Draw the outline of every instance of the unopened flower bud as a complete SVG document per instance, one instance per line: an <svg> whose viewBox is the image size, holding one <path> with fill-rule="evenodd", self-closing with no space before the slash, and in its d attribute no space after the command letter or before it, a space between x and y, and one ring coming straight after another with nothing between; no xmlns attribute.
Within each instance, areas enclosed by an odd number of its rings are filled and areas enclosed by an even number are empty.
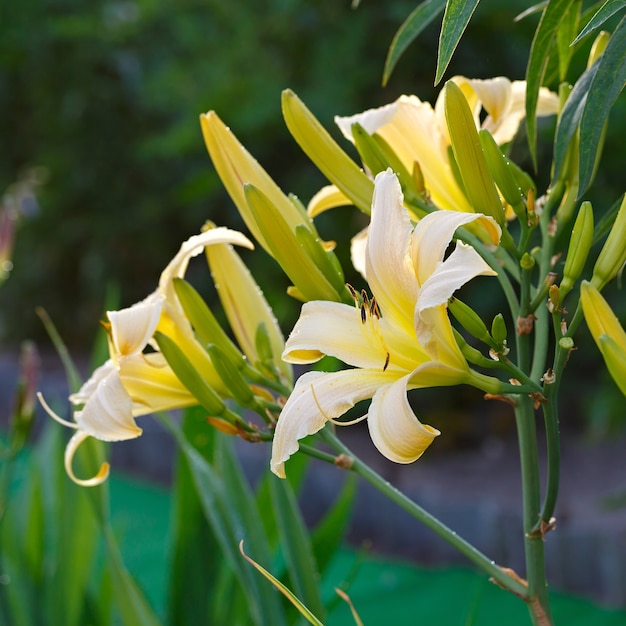
<svg viewBox="0 0 626 626"><path fill-rule="evenodd" d="M254 395L248 383L239 370L235 367L221 350L215 345L206 346L215 369L234 399L243 406L247 406L254 400Z"/></svg>
<svg viewBox="0 0 626 626"><path fill-rule="evenodd" d="M581 206L572 231L564 268L564 274L560 286L561 297L564 298L571 290L574 284L582 273L593 241L594 220L591 202L584 202Z"/></svg>
<svg viewBox="0 0 626 626"><path fill-rule="evenodd" d="M499 312L494 318L492 323L491 334L494 340L498 346L504 346L506 342L507 334L506 324L503 315Z"/></svg>
<svg viewBox="0 0 626 626"><path fill-rule="evenodd" d="M470 307L453 296L448 303L448 310L467 332L480 341L489 345L494 348L498 348L499 344L492 338L485 324L475 311Z"/></svg>
<svg viewBox="0 0 626 626"><path fill-rule="evenodd" d="M596 262L593 273L591 284L599 291L618 274L626 261L626 195L625 195L612 228Z"/></svg>

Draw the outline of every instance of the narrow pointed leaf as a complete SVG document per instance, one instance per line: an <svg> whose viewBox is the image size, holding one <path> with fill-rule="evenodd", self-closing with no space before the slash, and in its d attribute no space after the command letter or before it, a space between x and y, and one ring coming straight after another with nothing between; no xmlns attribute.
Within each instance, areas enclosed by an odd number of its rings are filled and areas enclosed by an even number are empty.
<svg viewBox="0 0 626 626"><path fill-rule="evenodd" d="M219 545L211 528L205 518L189 464L183 453L178 451L173 484L172 552L169 581L168 624L215 623L210 620L212 608L218 600L217 585L225 565L223 560L213 558L219 552ZM202 409L194 408L185 410L183 417L183 430L188 440L195 443L197 451L208 461L211 457L217 433L214 429L207 429L201 417L205 415Z"/></svg>
<svg viewBox="0 0 626 626"><path fill-rule="evenodd" d="M240 544L240 550L243 557L281 592L298 610L305 618L310 623L314 626L323 626L323 624L298 598L287 586L282 583L269 572L246 554L243 549L243 540Z"/></svg>
<svg viewBox="0 0 626 626"><path fill-rule="evenodd" d="M312 547L320 574L325 571L340 547L351 517L357 482L355 474L347 473L345 482L331 509L327 513L312 533Z"/></svg>
<svg viewBox="0 0 626 626"><path fill-rule="evenodd" d="M527 87L526 92L526 124L529 146L532 158L536 163L536 113L540 88L543 80L548 62L550 48L554 40L558 27L574 0L550 0L544 10L539 24L535 32L531 48L526 74Z"/></svg>
<svg viewBox="0 0 626 626"><path fill-rule="evenodd" d="M569 44L574 37L579 23L582 0L575 0L562 21L557 33L558 66L559 78L559 82L563 82L566 78L571 58L576 49Z"/></svg>
<svg viewBox="0 0 626 626"><path fill-rule="evenodd" d="M446 70L454 52L480 0L447 0L439 41L438 58L435 80L435 86L440 82Z"/></svg>
<svg viewBox="0 0 626 626"><path fill-rule="evenodd" d="M573 46L589 34L597 29L611 17L626 7L626 0L607 0L598 10L574 40L571 45Z"/></svg>
<svg viewBox="0 0 626 626"><path fill-rule="evenodd" d="M319 575L313 554L309 532L304 523L293 491L287 481L272 477L270 485L273 507L275 511L282 547L290 578L293 584L296 596L316 615L323 619L325 618L325 609L321 598L319 586Z"/></svg>
<svg viewBox="0 0 626 626"><path fill-rule="evenodd" d="M556 181L560 174L565 161L569 146L576 132L584 110L587 99L589 89L598 67L597 62L580 76L567 100L560 116L554 142L554 171L553 180Z"/></svg>
<svg viewBox="0 0 626 626"><path fill-rule="evenodd" d="M386 85L399 59L408 47L417 37L434 19L438 14L442 12L446 4L446 0L425 0L413 10L395 34L388 51L383 73L382 85Z"/></svg>
<svg viewBox="0 0 626 626"><path fill-rule="evenodd" d="M610 39L604 52L598 60L598 69L592 80L582 116L580 129L581 139L579 151L580 165L580 184L579 197L586 191L592 179L600 145L604 127L611 109L617 98L623 89L626 82L626 16L620 22Z"/></svg>

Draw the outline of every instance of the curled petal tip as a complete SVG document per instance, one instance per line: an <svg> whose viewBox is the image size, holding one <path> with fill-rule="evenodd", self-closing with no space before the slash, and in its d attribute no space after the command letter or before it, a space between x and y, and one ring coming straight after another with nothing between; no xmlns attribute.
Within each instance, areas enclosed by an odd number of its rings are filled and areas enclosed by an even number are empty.
<svg viewBox="0 0 626 626"><path fill-rule="evenodd" d="M88 479L80 479L74 474L72 465L74 456L78 448L89 435L79 430L78 432L74 434L68 443L65 452L65 468L68 475L74 483L84 487L90 487L97 486L105 482L109 475L110 471L110 466L108 462L103 462L100 467L96 475Z"/></svg>

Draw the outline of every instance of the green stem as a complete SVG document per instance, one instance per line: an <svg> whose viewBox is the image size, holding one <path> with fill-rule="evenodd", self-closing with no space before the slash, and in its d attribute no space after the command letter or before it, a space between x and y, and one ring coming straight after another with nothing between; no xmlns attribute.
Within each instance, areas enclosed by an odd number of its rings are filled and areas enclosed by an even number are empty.
<svg viewBox="0 0 626 626"><path fill-rule="evenodd" d="M363 478L383 494L458 550L477 566L488 574L501 586L526 600L528 596L528 591L524 585L509 575L491 560L452 530L410 499L359 459L343 444L336 437L331 431L325 429L319 434L323 441L339 454L346 455L352 459L352 464L350 469Z"/></svg>
<svg viewBox="0 0 626 626"><path fill-rule="evenodd" d="M544 544L542 534L533 530L540 515L540 480L538 462L537 437L533 404L529 398L521 397L515 411L520 453L523 499L523 523L526 566L526 574L528 583L527 600L532 621L535 626L552 623L545 573Z"/></svg>

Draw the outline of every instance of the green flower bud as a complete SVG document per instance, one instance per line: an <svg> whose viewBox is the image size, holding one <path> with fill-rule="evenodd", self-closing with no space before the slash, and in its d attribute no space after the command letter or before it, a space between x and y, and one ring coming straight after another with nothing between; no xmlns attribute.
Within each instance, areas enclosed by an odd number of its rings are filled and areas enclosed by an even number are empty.
<svg viewBox="0 0 626 626"><path fill-rule="evenodd" d="M349 299L349 294L345 285L345 280L342 268L335 254L331 251L325 250L321 243L319 238L314 237L310 230L303 225L298 225L295 230L296 239L328 281L335 289L340 294L345 293L345 299Z"/></svg>
<svg viewBox="0 0 626 626"><path fill-rule="evenodd" d="M182 278L174 277L173 284L176 294L185 314L203 345L215 344L229 361L238 369L242 369L246 363L244 357L224 331L205 302L196 290Z"/></svg>
<svg viewBox="0 0 626 626"><path fill-rule="evenodd" d="M470 363L485 367L492 367L494 362L487 358L478 350L474 348L467 343L459 332L453 329L455 339L465 359Z"/></svg>
<svg viewBox="0 0 626 626"><path fill-rule="evenodd" d="M520 261L520 267L524 270L531 270L535 265L535 260L533 256L527 252L525 252Z"/></svg>
<svg viewBox="0 0 626 626"><path fill-rule="evenodd" d="M507 203L511 205L515 213L520 220L526 221L526 208L521 190L518 184L509 159L505 156L489 131L484 129L479 131L479 136L488 167L500 192Z"/></svg>
<svg viewBox="0 0 626 626"><path fill-rule="evenodd" d="M584 202L581 206L572 231L566 259L564 269L563 279L559 287L560 291L561 299L572 289L574 284L582 273L593 241L594 225L594 220L591 202Z"/></svg>
<svg viewBox="0 0 626 626"><path fill-rule="evenodd" d="M593 273L591 284L599 291L618 274L626 261L626 194L623 199L618 213L612 228L596 262Z"/></svg>
<svg viewBox="0 0 626 626"><path fill-rule="evenodd" d="M282 96L282 107L284 120L290 132L296 141L307 155L326 177L340 189L359 209L367 214L371 212L371 203L373 192L373 183L350 157L344 152L292 90L284 90Z"/></svg>
<svg viewBox="0 0 626 626"><path fill-rule="evenodd" d="M478 134L473 116L466 98L459 86L452 81L447 81L444 91L444 105L445 115L454 154L468 199L476 212L480 212L492 217L502 226L505 221L504 210L493 179L488 167Z"/></svg>
<svg viewBox="0 0 626 626"><path fill-rule="evenodd" d="M176 376L208 413L212 416L222 416L227 410L225 403L210 385L206 381L202 375L193 365L176 343L169 337L157 331L154 336L160 350Z"/></svg>
<svg viewBox="0 0 626 626"><path fill-rule="evenodd" d="M492 323L491 334L499 349L506 344L507 333L506 324L503 315L500 313L494 317L494 319Z"/></svg>
<svg viewBox="0 0 626 626"><path fill-rule="evenodd" d="M491 336L485 324L475 311L470 307L458 299L454 297L448 302L448 309L454 317L468 333L477 339L495 349L500 346Z"/></svg>
<svg viewBox="0 0 626 626"><path fill-rule="evenodd" d="M253 403L254 395L248 383L240 372L225 355L220 348L213 344L206 346L215 369L234 399L243 406L248 406Z"/></svg>

